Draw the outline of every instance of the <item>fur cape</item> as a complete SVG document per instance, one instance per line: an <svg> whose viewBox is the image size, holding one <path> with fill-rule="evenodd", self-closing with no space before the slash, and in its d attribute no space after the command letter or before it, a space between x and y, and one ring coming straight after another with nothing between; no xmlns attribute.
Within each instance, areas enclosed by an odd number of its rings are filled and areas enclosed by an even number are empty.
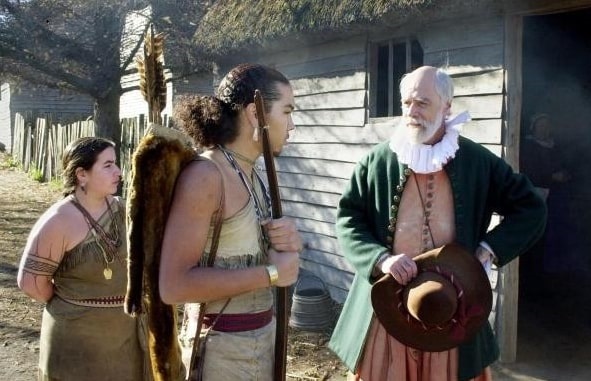
<svg viewBox="0 0 591 381"><path fill-rule="evenodd" d="M153 379L157 381L170 381L183 380L185 375L181 359L181 350L178 342L176 306L166 304L160 299L158 279L163 236L177 178L181 171L197 154L186 135L173 129L152 125L147 133L141 140L132 157L131 183L128 187L127 198L128 285L125 303L125 312L136 317L140 312L147 321L147 339L149 358Z"/></svg>

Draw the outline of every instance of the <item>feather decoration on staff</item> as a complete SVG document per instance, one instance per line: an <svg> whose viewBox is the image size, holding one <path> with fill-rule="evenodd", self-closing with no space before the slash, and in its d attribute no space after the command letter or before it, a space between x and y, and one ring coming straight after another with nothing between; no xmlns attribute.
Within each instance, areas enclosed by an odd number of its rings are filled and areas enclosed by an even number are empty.
<svg viewBox="0 0 591 381"><path fill-rule="evenodd" d="M149 122L160 125L162 124L162 120L161 113L164 109L166 105L166 82L163 68L164 62L163 48L164 42L164 33L159 33L155 35L153 25L151 25L149 32L145 33L143 55L136 56L136 63L140 77L140 90L149 107Z"/></svg>
<svg viewBox="0 0 591 381"><path fill-rule="evenodd" d="M166 105L166 87L163 64L163 34L154 35L154 30L152 25L145 36L143 56L136 59L137 66L140 76L140 89L148 104L150 127L146 134L140 141L132 156L131 177L126 198L128 265L128 279L127 292L124 306L125 312L140 319L142 342L146 343L152 377L156 381L176 381L184 378L177 332L177 314L175 306L165 304L160 298L158 281L161 250L165 224L167 219L176 179L181 170L194 155L194 151L184 135L178 131L163 127L161 113Z"/></svg>

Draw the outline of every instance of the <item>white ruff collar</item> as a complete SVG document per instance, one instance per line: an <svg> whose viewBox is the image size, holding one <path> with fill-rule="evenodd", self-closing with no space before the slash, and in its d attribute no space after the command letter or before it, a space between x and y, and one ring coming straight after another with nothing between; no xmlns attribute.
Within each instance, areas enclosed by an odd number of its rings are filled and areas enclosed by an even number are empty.
<svg viewBox="0 0 591 381"><path fill-rule="evenodd" d="M455 157L456 152L459 148L458 143L458 138L463 124L471 120L470 116L468 112L464 112L445 120L445 132L441 140L434 145L416 144L409 142L407 138L399 133L392 136L389 146L392 151L397 154L399 162L408 165L410 169L417 173L423 174L436 172L441 170L445 164ZM399 128L405 129L408 127L400 125Z"/></svg>

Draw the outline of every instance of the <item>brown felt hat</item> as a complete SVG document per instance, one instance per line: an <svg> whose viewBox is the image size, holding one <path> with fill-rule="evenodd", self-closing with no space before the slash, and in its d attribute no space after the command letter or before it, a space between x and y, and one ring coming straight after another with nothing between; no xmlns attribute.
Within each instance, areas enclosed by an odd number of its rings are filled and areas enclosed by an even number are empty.
<svg viewBox="0 0 591 381"><path fill-rule="evenodd" d="M418 275L405 286L400 285L390 274L385 275L372 286L371 297L373 308L377 318L389 334L404 345L420 350L434 352L449 350L472 338L487 320L492 307L492 292L488 278L480 262L462 247L456 244L449 244L414 257L418 270Z"/></svg>

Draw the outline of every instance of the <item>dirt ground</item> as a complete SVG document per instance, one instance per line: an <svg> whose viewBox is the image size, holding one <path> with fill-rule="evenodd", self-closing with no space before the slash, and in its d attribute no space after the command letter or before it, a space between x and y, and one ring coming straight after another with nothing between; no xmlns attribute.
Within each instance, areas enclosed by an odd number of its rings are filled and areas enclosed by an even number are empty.
<svg viewBox="0 0 591 381"><path fill-rule="evenodd" d="M40 183L33 180L17 168L11 167L6 155L0 153L0 381L29 381L35 379L39 347L38 341L43 305L25 296L16 286L16 278L19 260L29 232L34 222L46 208L61 197L59 187L51 183ZM346 379L346 370L342 364L326 346L329 336L328 332L315 333L289 329L287 380L333 380L338 381Z"/></svg>

